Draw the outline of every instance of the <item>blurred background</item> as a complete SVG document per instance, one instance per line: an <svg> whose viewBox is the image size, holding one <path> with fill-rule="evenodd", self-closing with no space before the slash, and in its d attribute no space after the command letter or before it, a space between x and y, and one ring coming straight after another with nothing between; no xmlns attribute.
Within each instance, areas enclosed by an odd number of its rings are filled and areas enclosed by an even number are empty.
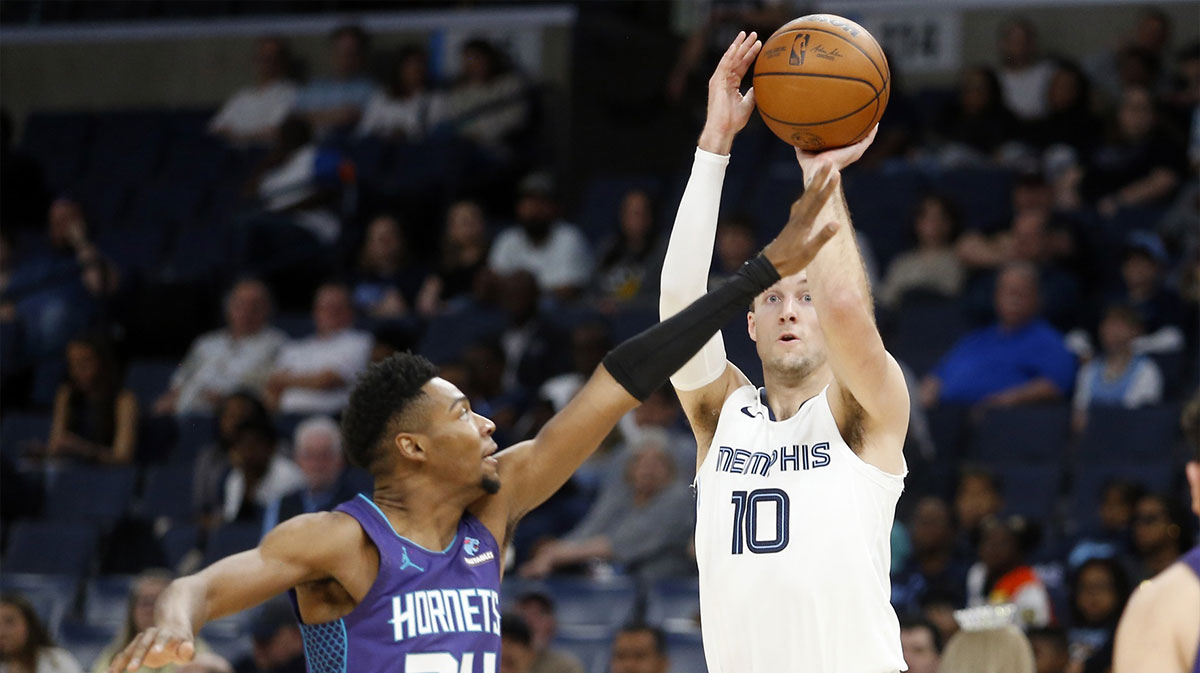
<svg viewBox="0 0 1200 673"><path fill-rule="evenodd" d="M4 115L0 217L0 502L4 613L27 623L26 638L0 639L1 657L99 666L151 619L149 607L170 578L254 545L278 521L371 491L368 477L342 460L336 421L355 378L369 363L406 349L426 355L496 424L501 447L532 436L576 391L610 346L657 321L658 271L704 117L707 77L740 28L766 36L788 20L816 10L843 14L867 27L890 55L892 96L875 145L843 177L887 347L906 367L915 408L905 451L910 470L893 533L893 602L911 632L938 644L953 633L952 608L1016 599L1043 673L1108 670L1113 627L1132 586L1163 569L1197 541L1181 467L1195 441L1200 280L1200 7L1194 2L771 0L516 3L215 0L3 0L0 4L0 104ZM632 412L580 472L518 530L505 585L507 647L528 654L510 671L630 671L614 651L648 633L618 628L635 620L663 629L646 656L664 671L702 671L692 531L695 443L669 387ZM802 184L792 151L754 118L733 145L710 277L728 277L777 232ZM303 671L299 634L287 611L271 605L206 627L207 670ZM723 331L730 359L759 384L762 369L740 318ZM628 552L566 566L553 560L600 536ZM997 330L1032 329L1045 338L1036 348L979 345ZM1048 384L1030 398L1017 390L1034 380Z"/></svg>

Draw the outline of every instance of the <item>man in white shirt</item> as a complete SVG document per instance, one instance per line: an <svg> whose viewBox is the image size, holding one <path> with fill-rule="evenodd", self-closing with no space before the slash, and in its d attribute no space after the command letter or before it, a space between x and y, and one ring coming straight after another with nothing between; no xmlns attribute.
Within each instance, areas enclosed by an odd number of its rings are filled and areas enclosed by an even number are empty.
<svg viewBox="0 0 1200 673"><path fill-rule="evenodd" d="M295 102L298 90L297 84L286 79L288 52L286 43L278 37L264 37L258 41L254 58L256 72L255 83L239 90L222 107L210 123L209 131L231 142L241 144L266 144Z"/></svg>
<svg viewBox="0 0 1200 673"><path fill-rule="evenodd" d="M1047 91L1056 67L1049 61L1040 58L1037 52L1037 38L1034 26L1028 19L1018 18L1005 23L1000 30L998 44L1001 60L998 74L1005 103L1018 118L1028 121L1044 117L1048 110Z"/></svg>
<svg viewBox="0 0 1200 673"><path fill-rule="evenodd" d="M271 313L271 298L268 288L258 280L246 279L235 284L225 299L226 328L202 335L193 344L171 379L169 390L155 402L154 411L158 414L212 413L218 401L237 388L257 388L261 386L286 338L285 334L267 324Z"/></svg>
<svg viewBox="0 0 1200 673"><path fill-rule="evenodd" d="M553 179L545 173L535 173L525 178L520 184L516 212L517 224L502 231L496 239L488 261L490 268L503 275L522 270L528 271L536 277L540 288L564 299L573 298L589 282L592 266L592 261L587 240L575 226L559 218L558 205L555 200Z"/></svg>
<svg viewBox="0 0 1200 673"><path fill-rule="evenodd" d="M349 290L340 283L326 283L319 287L314 298L313 316L316 332L312 336L288 343L282 349L276 362L276 368L268 380L266 392L269 406L283 413L337 413L348 403L350 390L357 376L368 365L372 342L371 334L353 329L354 318Z"/></svg>

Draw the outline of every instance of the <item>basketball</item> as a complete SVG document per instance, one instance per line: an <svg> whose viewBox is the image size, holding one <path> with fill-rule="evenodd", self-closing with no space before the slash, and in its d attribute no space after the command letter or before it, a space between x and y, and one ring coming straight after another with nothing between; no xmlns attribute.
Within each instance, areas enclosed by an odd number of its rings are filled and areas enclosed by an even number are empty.
<svg viewBox="0 0 1200 673"><path fill-rule="evenodd" d="M779 28L764 44L755 64L754 87L758 110L769 128L785 142L809 152L849 145L864 139L884 113L889 97L890 73L884 53L874 38L855 22L831 14L813 14L796 19Z"/></svg>

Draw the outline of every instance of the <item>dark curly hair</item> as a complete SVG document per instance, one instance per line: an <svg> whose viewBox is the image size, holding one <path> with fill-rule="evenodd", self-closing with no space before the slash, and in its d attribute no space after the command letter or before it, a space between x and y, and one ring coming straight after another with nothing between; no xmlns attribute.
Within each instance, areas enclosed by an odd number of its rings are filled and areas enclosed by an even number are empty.
<svg viewBox="0 0 1200 673"><path fill-rule="evenodd" d="M437 367L424 357L407 352L396 354L370 366L357 382L341 421L346 454L352 463L373 473L381 454L379 449L384 432L394 423L402 427L412 427L417 420L409 414L415 402L424 397L422 386L437 375Z"/></svg>

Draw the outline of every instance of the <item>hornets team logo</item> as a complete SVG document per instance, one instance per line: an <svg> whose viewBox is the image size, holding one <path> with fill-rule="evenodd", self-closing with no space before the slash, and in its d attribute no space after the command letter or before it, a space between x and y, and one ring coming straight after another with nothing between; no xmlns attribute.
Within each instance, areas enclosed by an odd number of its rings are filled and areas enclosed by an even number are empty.
<svg viewBox="0 0 1200 673"><path fill-rule="evenodd" d="M473 556L477 554L480 548L480 542L477 538L467 537L464 539L463 546L464 552L469 556Z"/></svg>

